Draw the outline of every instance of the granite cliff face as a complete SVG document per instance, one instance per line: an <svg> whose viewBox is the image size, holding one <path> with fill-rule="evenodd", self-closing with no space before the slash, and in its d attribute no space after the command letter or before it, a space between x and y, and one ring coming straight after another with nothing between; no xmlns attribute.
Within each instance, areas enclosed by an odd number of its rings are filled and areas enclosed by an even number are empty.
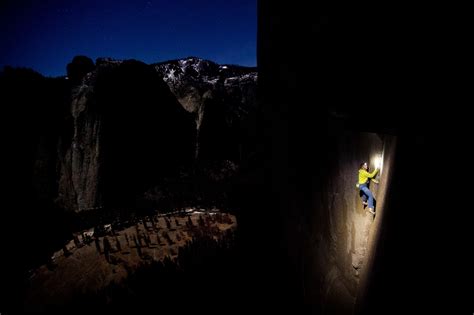
<svg viewBox="0 0 474 315"><path fill-rule="evenodd" d="M59 201L65 208L80 211L99 207L116 205L131 206L135 194L139 194L157 177L171 173L191 162L195 128L191 115L184 110L159 76L150 66L137 61L118 61L107 59L99 59L93 71L87 73L79 84L73 87L71 99L71 114L60 144Z"/></svg>
<svg viewBox="0 0 474 315"><path fill-rule="evenodd" d="M395 147L395 137L388 135L346 130L340 122L332 121L328 135L329 139L325 146L329 152L324 171L325 176L321 178L317 166L310 167L305 176L308 181L308 188L293 192L292 197L301 202L295 202L295 211L299 215L289 216L293 219L285 224L287 238L289 255L305 262L303 267L297 269L302 281L302 288L306 293L307 303L313 303L324 306L327 313L353 313L363 280L370 272L369 261L377 241L377 233L383 221L385 206L385 200L389 187ZM382 170L376 177L380 183L371 183L370 188L376 200L376 215L371 214L363 204L358 190L355 185L358 181L358 170L360 163L366 161L371 169L375 169L378 159L382 161Z"/></svg>
<svg viewBox="0 0 474 315"><path fill-rule="evenodd" d="M289 305L290 309L313 314L377 314L389 312L402 313L408 309L435 310L445 304L452 313L461 300L462 284L439 277L439 264L433 264L439 252L439 245L450 233L438 232L449 226L456 230L454 241L449 240L445 244L459 244L458 225L444 222L451 222L445 211L434 211L441 199L434 197L441 191L437 171L447 155L452 155L461 138L453 125L460 126L462 111L442 109L439 113L432 104L438 103L445 90L434 73L438 73L438 57L429 52L440 43L438 33L432 28L433 47L418 39L428 21L420 13L402 6L396 9L386 7L383 15L377 14L381 8L357 3L339 7L328 3L286 5L262 1L259 7L259 47L258 56L259 78L259 99L265 118L259 123L264 131L264 151L259 169L243 185L239 192L243 204L250 214L239 219L240 226L251 225L257 236L259 225L267 224L268 229L258 242L267 244L264 254L256 245L254 253L264 262L266 274L260 276L271 297L263 303L270 305L276 300ZM377 201L375 218L363 209L355 184L359 164L384 151L384 167L379 185L372 185ZM446 277L454 279L452 270L461 270L460 274L466 274L457 261ZM448 119L449 112L456 113L456 119ZM433 218L441 219L433 225Z"/></svg>
<svg viewBox="0 0 474 315"><path fill-rule="evenodd" d="M71 98L70 107L70 114L65 125L67 131L61 137L58 151L59 159L59 188L57 201L65 208L70 210L79 211L102 206L102 195L99 191L99 178L101 166L100 154L103 149L100 144L102 129L101 118L94 109L94 91L91 78L92 74L79 85L75 86Z"/></svg>

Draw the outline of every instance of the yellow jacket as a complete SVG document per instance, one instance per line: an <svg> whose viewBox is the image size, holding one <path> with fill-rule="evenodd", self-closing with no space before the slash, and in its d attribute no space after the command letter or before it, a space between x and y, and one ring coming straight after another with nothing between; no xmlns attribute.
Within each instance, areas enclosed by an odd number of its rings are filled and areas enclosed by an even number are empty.
<svg viewBox="0 0 474 315"><path fill-rule="evenodd" d="M360 169L359 172L359 185L366 184L369 179L373 179L375 177L379 170L377 169L376 169L371 173L370 173L363 169Z"/></svg>

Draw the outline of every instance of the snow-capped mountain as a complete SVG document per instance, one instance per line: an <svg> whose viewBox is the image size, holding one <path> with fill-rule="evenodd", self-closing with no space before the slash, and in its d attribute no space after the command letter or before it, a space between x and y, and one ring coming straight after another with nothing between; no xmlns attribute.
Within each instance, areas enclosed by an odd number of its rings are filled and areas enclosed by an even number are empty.
<svg viewBox="0 0 474 315"><path fill-rule="evenodd" d="M179 84L180 81L185 80L189 81L200 82L204 85L209 85L213 86L217 84L231 85L236 81L245 81L256 82L257 78L257 73L256 68L233 65L220 65L208 60L194 57L187 57L189 58L173 60L157 63L152 65L157 71L163 75L163 79L171 86L175 86Z"/></svg>
<svg viewBox="0 0 474 315"><path fill-rule="evenodd" d="M159 73L181 105L189 112L195 114L197 134L196 149L196 157L210 156L214 158L223 152L228 152L227 156L241 156L246 149L249 134L253 133L256 104L257 68L229 65L220 65L208 60L192 57L183 59L173 60L150 65Z"/></svg>
<svg viewBox="0 0 474 315"><path fill-rule="evenodd" d="M160 74L186 110L190 112L197 112L205 99L216 98L231 112L240 116L255 106L255 94L257 78L257 68L232 65L220 65L208 60L192 57L188 58L168 61L151 65Z"/></svg>

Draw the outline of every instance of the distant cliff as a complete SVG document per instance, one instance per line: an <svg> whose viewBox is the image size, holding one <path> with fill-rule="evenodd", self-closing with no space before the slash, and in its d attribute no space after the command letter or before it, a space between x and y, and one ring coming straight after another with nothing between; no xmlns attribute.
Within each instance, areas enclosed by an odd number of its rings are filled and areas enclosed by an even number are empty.
<svg viewBox="0 0 474 315"><path fill-rule="evenodd" d="M73 87L71 101L71 117L65 131L62 135L60 148L59 199L65 207L78 211L103 206L105 201L108 205L132 206L134 194L140 193L156 177L168 174L191 162L194 143L194 123L190 114L183 110L158 74L149 66L137 61L118 61L99 59L93 71L86 74L81 82Z"/></svg>
<svg viewBox="0 0 474 315"><path fill-rule="evenodd" d="M161 179L167 177L179 177L182 171L210 161L230 165L225 171L231 170L254 150L254 118L256 110L256 69L231 65L218 65L210 61L192 57L149 65L135 60L115 60L108 58L98 58L95 63L87 56L77 56L67 66L67 77L47 78L31 70L8 68L0 73L5 95L10 95L12 108L21 108L27 119L23 118L22 132L18 134L24 153L25 182L32 184L24 194L36 206L38 201L76 212L105 207L136 207L138 199ZM218 178L223 176L212 174Z"/></svg>

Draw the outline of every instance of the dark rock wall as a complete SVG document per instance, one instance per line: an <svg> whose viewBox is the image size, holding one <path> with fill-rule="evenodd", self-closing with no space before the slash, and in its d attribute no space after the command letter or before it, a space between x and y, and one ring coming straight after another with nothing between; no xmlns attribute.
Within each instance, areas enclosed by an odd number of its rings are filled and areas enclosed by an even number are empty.
<svg viewBox="0 0 474 315"><path fill-rule="evenodd" d="M352 3L345 6L321 1L313 4L283 5L269 1L260 1L258 42L259 96L264 118L261 125L264 133L261 184L258 188L266 203L257 199L259 215L253 219L269 224L267 255L270 290L295 309L302 308L312 313L332 314L404 312L408 309L435 310L442 305L454 310L466 295L456 277L465 273L463 261L458 259L455 267L451 263L463 250L461 232L445 210L438 210L445 186L442 174L446 168L451 169L449 162L463 143L458 127L466 126L465 117L450 98L457 93L446 94L446 86L437 75L439 55L438 26L447 25L436 20L438 15L423 14L422 6L398 6ZM360 160L379 150L385 144L385 160L381 183L376 194L379 208L374 222L366 221L366 216L356 204L358 197L353 185ZM455 247L444 261L450 266L448 273L438 272L439 244ZM464 209L462 193L456 193L446 206L450 209ZM440 232L445 228L455 230L453 234ZM440 102L445 105L438 108L432 105Z"/></svg>
<svg viewBox="0 0 474 315"><path fill-rule="evenodd" d="M312 178L310 188L293 196L293 198L301 200L296 203L294 211L302 215L288 225L287 230L289 256L294 257L301 283L301 289L304 293L304 303L327 313L352 313L359 290L360 279L365 272L371 272L366 269L367 260L376 241L373 236L375 230L381 223L391 164L390 163L394 148L394 138L390 136L348 130L336 122L332 122L329 134L330 141L327 147L327 178L321 183L318 177ZM363 208L356 184L358 179L358 170L360 162L367 161L374 169L374 158L383 154L385 162L382 173L378 176L380 184L370 184L377 202L375 217ZM308 172L307 177L313 177Z"/></svg>
<svg viewBox="0 0 474 315"><path fill-rule="evenodd" d="M130 207L136 205L137 197L151 185L155 179L173 172L191 163L195 128L191 115L184 110L159 76L151 67L136 61L113 62L109 61L101 61L94 72L90 72L80 85L74 89L71 104L71 115L62 140L60 158L61 162L59 202L67 209L79 211L106 206Z"/></svg>
<svg viewBox="0 0 474 315"><path fill-rule="evenodd" d="M57 150L58 140L62 132L62 123L68 112L69 86L68 82L60 78L46 78L31 70L7 67L0 74L0 90L3 100L4 118L2 126L5 143L4 183L7 188L2 209L2 229L7 236L3 238L6 252L17 258L10 260L4 260L6 273L13 274L12 270L21 269L21 273L47 258L47 252L57 248L67 236L68 222L63 213L54 203L58 191L57 172L58 155ZM21 282L17 279L5 279L6 283L11 285L9 291L14 292L14 288ZM10 284L8 280L13 280Z"/></svg>

